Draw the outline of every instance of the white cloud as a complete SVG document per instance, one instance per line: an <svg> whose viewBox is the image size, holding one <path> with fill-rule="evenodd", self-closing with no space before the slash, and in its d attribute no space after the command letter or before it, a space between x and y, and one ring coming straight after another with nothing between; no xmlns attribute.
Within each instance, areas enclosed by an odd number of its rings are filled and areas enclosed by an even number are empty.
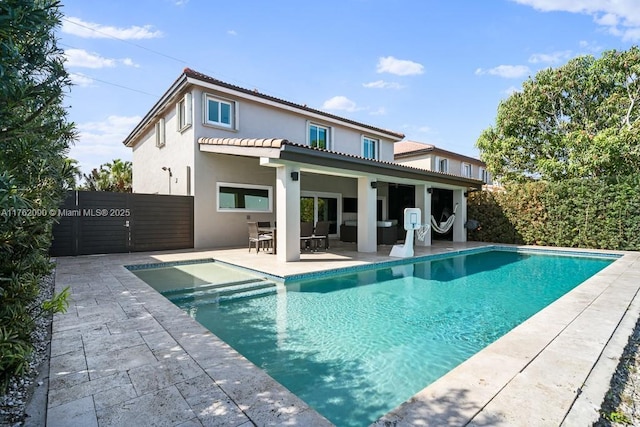
<svg viewBox="0 0 640 427"><path fill-rule="evenodd" d="M93 69L114 67L119 63L127 66L138 67L140 66L134 63L131 58L117 59L105 58L96 53L90 53L82 49L68 49L64 53L67 61L65 65L69 67L74 67L93 68Z"/></svg>
<svg viewBox="0 0 640 427"><path fill-rule="evenodd" d="M62 32L85 38L115 38L127 40L134 39L148 39L161 37L163 35L161 31L153 29L152 25L138 26L133 26L126 28L121 28L94 23L87 22L75 17L63 18L62 27Z"/></svg>
<svg viewBox="0 0 640 427"><path fill-rule="evenodd" d="M131 66L137 68L141 67L138 64L134 63L132 59L128 58L125 58L119 61L126 66Z"/></svg>
<svg viewBox="0 0 640 427"><path fill-rule="evenodd" d="M114 67L117 62L113 59L105 58L97 54L90 53L82 49L68 49L64 52L66 59L66 66L71 67L97 68Z"/></svg>
<svg viewBox="0 0 640 427"><path fill-rule="evenodd" d="M229 30L228 29L227 34L234 36L238 35L236 34L238 33L234 30Z"/></svg>
<svg viewBox="0 0 640 427"><path fill-rule="evenodd" d="M480 68L476 69L475 74L478 75L482 75L487 74L494 75L505 78L521 78L525 76L530 73L529 67L522 65L500 65L490 69L484 69Z"/></svg>
<svg viewBox="0 0 640 427"><path fill-rule="evenodd" d="M401 60L389 55L388 57L380 57L377 66L377 72L381 74L385 72L401 76L410 75L418 75L424 73L424 66L416 62L408 60Z"/></svg>
<svg viewBox="0 0 640 427"><path fill-rule="evenodd" d="M370 115L386 115L387 113L386 109L383 107L379 107L378 109L373 111L369 112Z"/></svg>
<svg viewBox="0 0 640 427"><path fill-rule="evenodd" d="M125 160L129 160L132 156L131 149L124 146L122 142L134 127L141 120L141 116L119 116L114 115L107 117L104 121L96 122L87 122L78 124L77 129L79 133L78 141L72 146L70 152L70 157L78 160L83 173L89 174L92 169L118 158Z"/></svg>
<svg viewBox="0 0 640 427"><path fill-rule="evenodd" d="M563 62L567 60L572 57L572 52L568 50L564 51L560 51L544 54L546 53L540 53L534 54L530 56L528 62L531 63L558 63Z"/></svg>
<svg viewBox="0 0 640 427"><path fill-rule="evenodd" d="M599 45L593 42L590 42L582 40L579 43L580 48L590 52L597 53L602 51L603 50L602 46Z"/></svg>
<svg viewBox="0 0 640 427"><path fill-rule="evenodd" d="M357 107L355 102L351 100L344 96L335 96L323 102L323 109L330 110L341 110L345 111L352 112L359 110Z"/></svg>
<svg viewBox="0 0 640 427"><path fill-rule="evenodd" d="M559 11L584 14L592 16L596 24L602 26L611 34L620 37L625 41L636 41L640 40L640 8L637 0L511 0L517 3L530 6L538 10L546 12Z"/></svg>
<svg viewBox="0 0 640 427"><path fill-rule="evenodd" d="M93 81L91 78L82 74L76 73L69 73L69 76L71 80L72 84L82 87L87 87L92 85Z"/></svg>
<svg viewBox="0 0 640 427"><path fill-rule="evenodd" d="M388 82L383 80L379 80L371 82L367 83L363 83L363 86L367 88L391 89L401 89L406 87L396 82Z"/></svg>

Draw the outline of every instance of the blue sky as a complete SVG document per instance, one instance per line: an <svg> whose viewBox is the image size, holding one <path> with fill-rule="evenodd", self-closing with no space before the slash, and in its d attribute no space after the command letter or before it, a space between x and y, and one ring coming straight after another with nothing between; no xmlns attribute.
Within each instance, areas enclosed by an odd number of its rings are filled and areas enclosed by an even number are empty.
<svg viewBox="0 0 640 427"><path fill-rule="evenodd" d="M587 53L598 57L605 49L625 50L640 41L640 8L637 0L329 0L320 2L239 0L231 2L199 0L66 0L62 9L64 19L58 33L59 45L65 52L67 68L75 84L66 99L70 118L77 126L80 135L69 156L78 160L84 173L116 158L131 160L131 150L121 145L124 138L187 66L224 81L372 125L404 133L408 140L423 142L474 157L480 155L474 145L481 131L494 123L498 104L540 69L560 66L573 57Z"/></svg>

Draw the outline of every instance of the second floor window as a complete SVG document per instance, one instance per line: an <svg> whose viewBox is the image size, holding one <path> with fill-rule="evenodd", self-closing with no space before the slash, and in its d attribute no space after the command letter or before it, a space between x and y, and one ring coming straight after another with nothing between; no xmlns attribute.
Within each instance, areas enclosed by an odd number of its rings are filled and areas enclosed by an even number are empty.
<svg viewBox="0 0 640 427"><path fill-rule="evenodd" d="M207 95L205 105L205 123L228 128L234 128L234 123L235 107L234 103Z"/></svg>
<svg viewBox="0 0 640 427"><path fill-rule="evenodd" d="M192 102L191 93L187 93L177 104L176 108L177 122L177 130L181 131L191 125L192 121Z"/></svg>
<svg viewBox="0 0 640 427"><path fill-rule="evenodd" d="M480 181L481 179L484 183L488 183L489 181L489 174L487 170L483 168L480 168L479 175Z"/></svg>
<svg viewBox="0 0 640 427"><path fill-rule="evenodd" d="M362 156L368 159L378 159L378 144L379 144L378 140L367 137L363 137Z"/></svg>
<svg viewBox="0 0 640 427"><path fill-rule="evenodd" d="M310 147L325 149L329 149L330 145L330 129L326 127L311 123L310 122L309 126L309 139L308 139Z"/></svg>
<svg viewBox="0 0 640 427"><path fill-rule="evenodd" d="M438 172L448 173L448 159L439 159L438 162Z"/></svg>
<svg viewBox="0 0 640 427"><path fill-rule="evenodd" d="M158 147L162 147L165 145L166 141L166 134L165 119L161 117L155 125L155 129L156 145Z"/></svg>
<svg viewBox="0 0 640 427"><path fill-rule="evenodd" d="M462 169L461 167L462 176L467 177L471 177L472 175L472 168L471 164L466 163L462 163Z"/></svg>

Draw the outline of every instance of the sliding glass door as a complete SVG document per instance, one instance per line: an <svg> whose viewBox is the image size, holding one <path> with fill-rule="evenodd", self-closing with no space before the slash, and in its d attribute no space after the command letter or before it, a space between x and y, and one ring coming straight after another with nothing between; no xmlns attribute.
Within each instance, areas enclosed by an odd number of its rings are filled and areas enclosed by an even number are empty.
<svg viewBox="0 0 640 427"><path fill-rule="evenodd" d="M328 221L330 225L329 231L331 235L337 235L337 228L341 218L339 218L341 209L338 208L341 203L341 194L333 193L320 193L302 192L300 202L301 222L311 222L314 224L319 221Z"/></svg>

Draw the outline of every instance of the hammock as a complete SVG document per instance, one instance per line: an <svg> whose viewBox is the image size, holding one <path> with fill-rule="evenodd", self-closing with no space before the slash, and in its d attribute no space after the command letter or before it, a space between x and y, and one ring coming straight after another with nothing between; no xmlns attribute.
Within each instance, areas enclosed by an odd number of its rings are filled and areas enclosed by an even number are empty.
<svg viewBox="0 0 640 427"><path fill-rule="evenodd" d="M431 217L431 226L434 231L440 234L444 234L448 233L451 229L455 220L455 215L458 205L457 203L454 208L453 212L449 218L443 223L438 223L432 214Z"/></svg>

